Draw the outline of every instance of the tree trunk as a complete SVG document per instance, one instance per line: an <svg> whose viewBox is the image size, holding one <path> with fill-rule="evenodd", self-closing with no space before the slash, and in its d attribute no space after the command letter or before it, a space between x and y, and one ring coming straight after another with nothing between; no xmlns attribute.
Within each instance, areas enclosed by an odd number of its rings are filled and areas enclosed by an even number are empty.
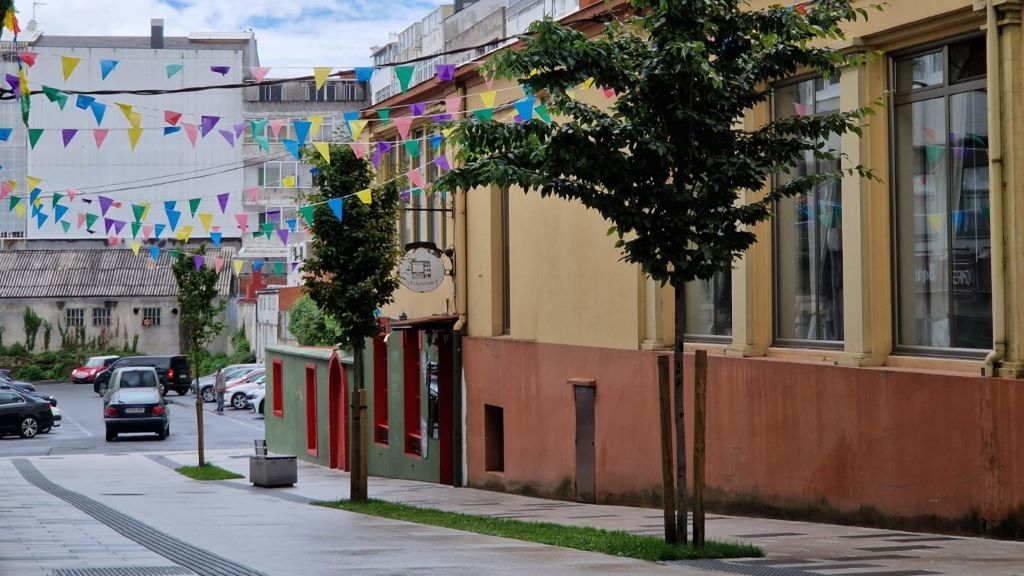
<svg viewBox="0 0 1024 576"><path fill-rule="evenodd" d="M679 542L685 545L688 541L688 515L686 437L684 377L684 345L686 325L685 283L681 281L673 281L675 307L674 318L674 388L676 455L676 500L677 512L676 523Z"/></svg>
<svg viewBox="0 0 1024 576"><path fill-rule="evenodd" d="M366 462L363 453L366 447L366 440L363 436L364 427L362 421L363 403L362 399L364 364L364 346L358 346L353 349L355 385L353 392L350 396L350 419L349 442L350 480L350 501L365 501L368 497Z"/></svg>
<svg viewBox="0 0 1024 576"><path fill-rule="evenodd" d="M192 354L192 368L191 366L193 380L196 384L196 412L198 465L205 466L204 443L204 423L203 416L204 414L202 396L199 392L198 384L196 381L199 367L198 366L199 354L193 347Z"/></svg>

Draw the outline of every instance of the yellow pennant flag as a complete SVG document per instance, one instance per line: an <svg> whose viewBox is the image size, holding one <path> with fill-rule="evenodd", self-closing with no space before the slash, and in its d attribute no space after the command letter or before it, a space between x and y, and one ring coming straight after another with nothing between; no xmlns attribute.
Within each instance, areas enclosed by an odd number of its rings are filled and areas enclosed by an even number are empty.
<svg viewBox="0 0 1024 576"><path fill-rule="evenodd" d="M142 120L142 116L139 112L132 111L129 115L128 120L131 126L138 129L141 125Z"/></svg>
<svg viewBox="0 0 1024 576"><path fill-rule="evenodd" d="M80 58L65 56L61 56L61 62L64 80L68 80L80 62Z"/></svg>
<svg viewBox="0 0 1024 576"><path fill-rule="evenodd" d="M593 88L596 82L594 78L591 77L584 81L581 85L581 87L585 89L589 89Z"/></svg>
<svg viewBox="0 0 1024 576"><path fill-rule="evenodd" d="M133 105L124 103L115 103L120 109L122 113L127 120L131 121L131 116L134 111L133 109Z"/></svg>
<svg viewBox="0 0 1024 576"><path fill-rule="evenodd" d="M134 151L142 133L143 129L134 125L133 127L128 129L127 131L131 148Z"/></svg>
<svg viewBox="0 0 1024 576"><path fill-rule="evenodd" d="M144 208L142 215L141 220L144 221L148 218L149 213L152 206L151 202L144 202L141 204L145 207Z"/></svg>
<svg viewBox="0 0 1024 576"><path fill-rule="evenodd" d="M213 220L213 214L208 212L199 212L198 216L203 227L206 232L209 233L211 229Z"/></svg>
<svg viewBox="0 0 1024 576"><path fill-rule="evenodd" d="M329 144L325 142L312 142L314 147L328 164L331 162L330 155L330 151Z"/></svg>
<svg viewBox="0 0 1024 576"><path fill-rule="evenodd" d="M232 263L233 268L236 275L242 274L241 273L244 261L240 260L233 260Z"/></svg>
<svg viewBox="0 0 1024 576"><path fill-rule="evenodd" d="M325 83L327 79L331 72L331 68L327 67L314 67L314 76L316 89L319 90Z"/></svg>
<svg viewBox="0 0 1024 576"><path fill-rule="evenodd" d="M497 92L492 90L480 93L480 98L485 108L493 108L495 104L496 96Z"/></svg>
<svg viewBox="0 0 1024 576"><path fill-rule="evenodd" d="M137 241L132 241L130 245L131 249L135 255L138 255L141 247L141 243Z"/></svg>
<svg viewBox="0 0 1024 576"><path fill-rule="evenodd" d="M179 231L178 229L176 236L179 241L184 242L188 242L190 238L193 231L193 226L183 226Z"/></svg>
<svg viewBox="0 0 1024 576"><path fill-rule="evenodd" d="M43 206L43 199L38 197L33 201L34 206L40 207Z"/></svg>
<svg viewBox="0 0 1024 576"><path fill-rule="evenodd" d="M4 15L3 20L3 27L13 32L15 29L16 19L15 12L12 6Z"/></svg>
<svg viewBox="0 0 1024 576"><path fill-rule="evenodd" d="M7 184L10 186L10 190L13 191L17 188L16 187L17 183L16 180L6 180Z"/></svg>
<svg viewBox="0 0 1024 576"><path fill-rule="evenodd" d="M15 214L19 217L24 217L26 212L25 203L20 203L14 207Z"/></svg>
<svg viewBox="0 0 1024 576"><path fill-rule="evenodd" d="M38 188L42 181L42 179L30 176L26 176L26 189L29 191L36 190L34 189Z"/></svg>
<svg viewBox="0 0 1024 576"><path fill-rule="evenodd" d="M352 137L354 140L359 138L361 134L367 125L368 120L353 120L349 122L352 135Z"/></svg>
<svg viewBox="0 0 1024 576"><path fill-rule="evenodd" d="M324 118L322 115L314 115L307 118L310 123L310 134L315 138L317 134L318 134Z"/></svg>
<svg viewBox="0 0 1024 576"><path fill-rule="evenodd" d="M446 128L442 130L442 132L443 136L447 139L451 137L454 132L455 132L456 128L452 127L448 128Z"/></svg>
<svg viewBox="0 0 1024 576"><path fill-rule="evenodd" d="M363 203L368 205L372 203L371 189L368 188L361 191L356 194L356 195Z"/></svg>
<svg viewBox="0 0 1024 576"><path fill-rule="evenodd" d="M282 187L287 188L294 188L296 184L296 180L295 176L287 176L281 179Z"/></svg>

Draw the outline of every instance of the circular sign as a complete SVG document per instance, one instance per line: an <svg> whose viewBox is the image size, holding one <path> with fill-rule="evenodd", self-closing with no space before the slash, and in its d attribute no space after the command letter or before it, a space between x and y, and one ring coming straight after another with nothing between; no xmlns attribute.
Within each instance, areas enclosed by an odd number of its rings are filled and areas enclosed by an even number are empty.
<svg viewBox="0 0 1024 576"><path fill-rule="evenodd" d="M407 252L401 261L400 270L400 277L403 285L414 292L423 293L430 292L440 287L444 279L444 269L442 261L437 251L422 247L417 247Z"/></svg>

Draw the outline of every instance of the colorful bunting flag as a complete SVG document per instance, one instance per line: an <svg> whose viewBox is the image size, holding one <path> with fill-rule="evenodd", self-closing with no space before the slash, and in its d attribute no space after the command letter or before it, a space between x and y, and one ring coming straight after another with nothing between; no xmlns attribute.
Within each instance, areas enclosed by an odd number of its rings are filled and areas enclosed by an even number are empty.
<svg viewBox="0 0 1024 576"><path fill-rule="evenodd" d="M217 195L218 203L220 208L223 215L226 211L226 210L230 195L230 193L226 192Z"/></svg>
<svg viewBox="0 0 1024 576"><path fill-rule="evenodd" d="M421 116L425 115L426 111L426 103L415 103L410 105L410 115L415 117L416 116Z"/></svg>
<svg viewBox="0 0 1024 576"><path fill-rule="evenodd" d="M169 79L181 72L183 68L183 64L178 63L166 64L166 77Z"/></svg>
<svg viewBox="0 0 1024 576"><path fill-rule="evenodd" d="M301 216L305 221L308 226L312 226L315 214L315 206L311 205L307 205L299 208L299 212Z"/></svg>
<svg viewBox="0 0 1024 576"><path fill-rule="evenodd" d="M69 230L71 225L69 222L65 221L61 221L60 223L64 232L67 233Z"/></svg>
<svg viewBox="0 0 1024 576"><path fill-rule="evenodd" d="M328 164L331 162L330 153L330 148L328 143L324 142L313 142L312 144L313 146L321 156Z"/></svg>
<svg viewBox="0 0 1024 576"><path fill-rule="evenodd" d="M312 115L307 118L311 125L310 129L310 133L314 138L320 133L320 129L323 121L323 115Z"/></svg>
<svg viewBox="0 0 1024 576"><path fill-rule="evenodd" d="M134 151L142 134L143 129L139 127L132 127L127 130L127 132L131 149Z"/></svg>
<svg viewBox="0 0 1024 576"><path fill-rule="evenodd" d="M405 140L408 139L413 119L411 116L401 116L403 117L398 117L393 120L396 127L400 135L401 139Z"/></svg>
<svg viewBox="0 0 1024 576"><path fill-rule="evenodd" d="M86 229L91 231L92 228L99 219L99 215L91 213L86 213Z"/></svg>
<svg viewBox="0 0 1024 576"><path fill-rule="evenodd" d="M435 158L433 162L439 169L442 173L451 170L450 165L448 159L445 155L440 155Z"/></svg>
<svg viewBox="0 0 1024 576"><path fill-rule="evenodd" d="M94 141L97 149L101 148L105 140L108 133L108 129L94 129L93 132Z"/></svg>
<svg viewBox="0 0 1024 576"><path fill-rule="evenodd" d="M31 148L34 149L38 143L44 131L43 129L31 128L28 131L29 140Z"/></svg>
<svg viewBox="0 0 1024 576"><path fill-rule="evenodd" d="M206 137L210 131L212 131L215 126L219 122L220 118L219 116L209 115L202 115L201 118L201 133L203 137Z"/></svg>
<svg viewBox="0 0 1024 576"><path fill-rule="evenodd" d="M210 69L213 73L219 74L222 76L226 76L230 71L231 66L211 66Z"/></svg>
<svg viewBox="0 0 1024 576"><path fill-rule="evenodd" d="M142 221L146 211L146 207L142 204L132 204L132 210L135 222L140 222Z"/></svg>
<svg viewBox="0 0 1024 576"><path fill-rule="evenodd" d="M330 209L335 216L339 221L343 221L343 203L341 198L332 198L327 201L327 203ZM312 221L307 218L307 222L309 222L312 226Z"/></svg>
<svg viewBox="0 0 1024 576"><path fill-rule="evenodd" d="M176 229L179 223L181 215L181 211L169 210L166 214L169 225L172 231Z"/></svg>
<svg viewBox="0 0 1024 576"><path fill-rule="evenodd" d="M364 203L368 205L372 203L372 194L371 189L368 188L356 193L357 198Z"/></svg>
<svg viewBox="0 0 1024 576"><path fill-rule="evenodd" d="M164 110L164 118L166 123L172 125L177 125L182 116L182 113L174 111L168 110Z"/></svg>
<svg viewBox="0 0 1024 576"><path fill-rule="evenodd" d="M68 95L60 90L49 86L44 85L42 88L44 94L49 102L56 102L61 109L63 110L68 100Z"/></svg>
<svg viewBox="0 0 1024 576"><path fill-rule="evenodd" d="M78 108L82 110L88 110L95 101L94 97L87 95L80 94L76 96L75 105Z"/></svg>
<svg viewBox="0 0 1024 576"><path fill-rule="evenodd" d="M358 140L363 131L367 125L369 121L367 120L354 120L349 123L350 127L350 130L353 140Z"/></svg>
<svg viewBox="0 0 1024 576"><path fill-rule="evenodd" d="M257 203L260 198L261 187L251 187L244 190L248 198L250 203Z"/></svg>
<svg viewBox="0 0 1024 576"><path fill-rule="evenodd" d="M377 110L378 118L383 122L381 123L386 123L390 119L390 115L391 109L384 107L386 108L381 108Z"/></svg>
<svg viewBox="0 0 1024 576"><path fill-rule="evenodd" d="M315 86L316 90L320 90L324 85L326 81L332 70L331 68L327 67L314 67L313 70L314 74Z"/></svg>
<svg viewBox="0 0 1024 576"><path fill-rule="evenodd" d="M186 123L182 123L182 127L183 127L187 136L193 147L195 147L197 141L199 129L195 124Z"/></svg>
<svg viewBox="0 0 1024 576"><path fill-rule="evenodd" d="M393 69L395 75L399 82L401 92L406 92L409 88L412 77L416 67L412 65L405 65L403 66L395 66Z"/></svg>
<svg viewBox="0 0 1024 576"><path fill-rule="evenodd" d="M98 126L102 124L107 106L103 103L99 101L95 101L91 103L90 108L92 112Z"/></svg>
<svg viewBox="0 0 1024 576"><path fill-rule="evenodd" d="M301 160L301 151L299 143L295 140L286 139L286 140L281 141L286 150L294 156L297 160Z"/></svg>
<svg viewBox="0 0 1024 576"><path fill-rule="evenodd" d="M150 245L149 250L150 258L155 262L159 260L160 250L157 245Z"/></svg>
<svg viewBox="0 0 1024 576"><path fill-rule="evenodd" d="M550 114L546 106L542 104L535 107L534 111L541 120L546 124L550 124L552 121Z"/></svg>
<svg viewBox="0 0 1024 576"><path fill-rule="evenodd" d="M8 141L13 131L13 128L0 128L0 141Z"/></svg>
<svg viewBox="0 0 1024 576"><path fill-rule="evenodd" d="M239 229L243 232L247 231L248 227L248 214L243 213L235 214L235 218Z"/></svg>
<svg viewBox="0 0 1024 576"><path fill-rule="evenodd" d="M67 81L75 70L81 59L67 56L61 56L61 63L64 81Z"/></svg>
<svg viewBox="0 0 1024 576"><path fill-rule="evenodd" d="M362 159L366 157L367 151L367 143L362 141L356 141L348 143L357 158Z"/></svg>
<svg viewBox="0 0 1024 576"><path fill-rule="evenodd" d="M189 204L190 216L194 218L199 207L201 203L202 199L200 196L199 198L195 198L189 199Z"/></svg>
<svg viewBox="0 0 1024 576"><path fill-rule="evenodd" d="M493 90L482 92L479 95L484 108L494 108L497 94L497 92Z"/></svg>
<svg viewBox="0 0 1024 576"><path fill-rule="evenodd" d="M30 67L34 66L37 57L37 53L28 51L18 51L18 57L22 62Z"/></svg>
<svg viewBox="0 0 1024 576"><path fill-rule="evenodd" d="M291 219L286 220L286 224L288 227L289 231L294 232L296 231L297 225L297 220L293 218Z"/></svg>
<svg viewBox="0 0 1024 576"><path fill-rule="evenodd" d="M198 254L193 256L193 260L194 266L196 270L203 268L205 261L204 256Z"/></svg>
<svg viewBox="0 0 1024 576"><path fill-rule="evenodd" d="M249 69L252 76L256 82L263 82L270 70L270 67L253 67Z"/></svg>
<svg viewBox="0 0 1024 576"><path fill-rule="evenodd" d="M285 121L282 119L273 119L269 121L271 134L274 138L278 138L282 127L284 126Z"/></svg>
<svg viewBox="0 0 1024 576"><path fill-rule="evenodd" d="M106 59L100 60L101 74L101 79L105 80L110 74L117 66L119 62L118 60Z"/></svg>
<svg viewBox="0 0 1024 576"><path fill-rule="evenodd" d="M515 102L514 106L521 121L522 122L527 122L532 119L534 110L534 104L532 96Z"/></svg>
<svg viewBox="0 0 1024 576"><path fill-rule="evenodd" d="M366 83L370 82L375 71L374 67L356 67L354 71L355 71L355 76L357 81Z"/></svg>
<svg viewBox="0 0 1024 576"><path fill-rule="evenodd" d="M151 224L144 224L142 227L142 235L144 239L148 239L153 234L154 226Z"/></svg>
<svg viewBox="0 0 1024 576"><path fill-rule="evenodd" d="M188 242L193 232L193 226L183 226L180 230L176 232L176 238L181 242Z"/></svg>
<svg viewBox="0 0 1024 576"><path fill-rule="evenodd" d="M219 274L223 268L224 262L224 258L220 256L216 256L214 259L214 267L215 271Z"/></svg>
<svg viewBox="0 0 1024 576"><path fill-rule="evenodd" d="M61 221L68 211L68 207L59 204L54 207L54 221Z"/></svg>
<svg viewBox="0 0 1024 576"><path fill-rule="evenodd" d="M218 131L226 141L233 147L235 143L235 136L233 132L229 130L222 130L224 129Z"/></svg>
<svg viewBox="0 0 1024 576"><path fill-rule="evenodd" d="M62 129L61 131L64 148L67 148L70 143L79 130L76 129Z"/></svg>
<svg viewBox="0 0 1024 576"><path fill-rule="evenodd" d="M410 157L414 158L418 158L420 154L421 148L421 144L419 140L408 140L404 142L404 146L406 150Z"/></svg>
<svg viewBox="0 0 1024 576"><path fill-rule="evenodd" d="M437 79L442 82L449 82L454 80L455 74L455 64L437 64L435 67Z"/></svg>
<svg viewBox="0 0 1024 576"><path fill-rule="evenodd" d="M287 242L289 234L289 230L286 228L277 228L277 234L279 238L283 244L287 245Z"/></svg>
<svg viewBox="0 0 1024 576"><path fill-rule="evenodd" d="M407 173L407 177L412 184L417 187L423 187L424 183L422 175L419 168L414 168Z"/></svg>
<svg viewBox="0 0 1024 576"><path fill-rule="evenodd" d="M211 232L210 235L211 240L214 245L220 247L222 240L222 232Z"/></svg>
<svg viewBox="0 0 1024 576"><path fill-rule="evenodd" d="M165 225L161 224L156 224L154 227L154 237L159 239L165 229Z"/></svg>
<svg viewBox="0 0 1024 576"><path fill-rule="evenodd" d="M183 127L177 126L165 126L163 129L163 133L165 136L173 134L181 131Z"/></svg>
<svg viewBox="0 0 1024 576"><path fill-rule="evenodd" d="M213 214L208 212L201 212L197 215L203 227L205 232L209 233L211 229L213 220Z"/></svg>
<svg viewBox="0 0 1024 576"><path fill-rule="evenodd" d="M293 121L293 125L297 141L300 146L305 145L307 139L311 128L311 122L300 120Z"/></svg>
<svg viewBox="0 0 1024 576"><path fill-rule="evenodd" d="M460 111L462 106L462 98L459 96L453 96L445 99L445 106L447 113L454 115Z"/></svg>
<svg viewBox="0 0 1024 576"><path fill-rule="evenodd" d="M232 263L233 268L236 275L242 274L241 273L241 272L244 262L241 260L234 260Z"/></svg>
<svg viewBox="0 0 1024 576"><path fill-rule="evenodd" d="M488 108L486 109L478 109L473 112L475 118L482 122L488 122L492 121L493 117L493 109Z"/></svg>
<svg viewBox="0 0 1024 576"><path fill-rule="evenodd" d="M130 222L131 230L131 234L133 239L137 237L141 229L142 225L140 222Z"/></svg>

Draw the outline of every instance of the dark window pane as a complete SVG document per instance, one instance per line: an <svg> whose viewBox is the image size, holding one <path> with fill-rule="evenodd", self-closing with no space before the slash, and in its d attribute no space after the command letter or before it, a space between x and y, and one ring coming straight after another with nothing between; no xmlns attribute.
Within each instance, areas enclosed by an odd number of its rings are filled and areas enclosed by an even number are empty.
<svg viewBox="0 0 1024 576"><path fill-rule="evenodd" d="M978 36L950 45L949 52L950 83L954 83L981 78L986 75L986 41L984 36Z"/></svg>
<svg viewBox="0 0 1024 576"><path fill-rule="evenodd" d="M901 60L896 63L896 86L898 92L907 92L923 88L944 85L944 74L943 51L938 51Z"/></svg>

